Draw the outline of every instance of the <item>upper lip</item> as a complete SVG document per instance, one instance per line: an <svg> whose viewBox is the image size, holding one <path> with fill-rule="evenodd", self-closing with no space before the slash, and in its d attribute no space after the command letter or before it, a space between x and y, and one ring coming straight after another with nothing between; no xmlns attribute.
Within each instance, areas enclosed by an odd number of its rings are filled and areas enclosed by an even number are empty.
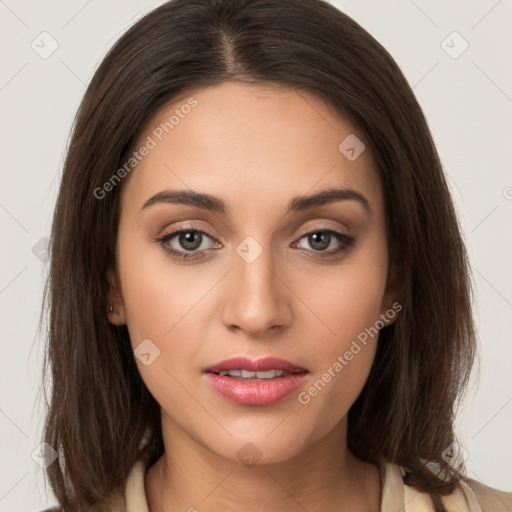
<svg viewBox="0 0 512 512"><path fill-rule="evenodd" d="M246 370L255 372L260 371L266 371L274 369L288 371L286 372L294 373L305 372L307 370L289 361L274 357L266 357L255 360L240 356L228 359L220 362L205 369L204 372L218 373L222 371L239 369L240 370L244 369Z"/></svg>

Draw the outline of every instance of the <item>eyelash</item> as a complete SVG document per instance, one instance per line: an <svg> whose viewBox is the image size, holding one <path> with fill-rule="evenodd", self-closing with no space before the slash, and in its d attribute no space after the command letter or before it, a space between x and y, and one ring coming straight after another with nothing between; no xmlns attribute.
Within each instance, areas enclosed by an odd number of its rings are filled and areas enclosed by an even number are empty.
<svg viewBox="0 0 512 512"><path fill-rule="evenodd" d="M159 243L165 252L175 258L183 260L190 259L199 259L203 256L195 256L201 251L178 251L167 245L170 240L183 233L200 233L214 240L216 239L207 231L200 229L184 228L186 229L180 229L153 239L155 242ZM342 244L339 248L328 251L315 251L307 250L313 253L313 259L321 259L331 257L338 254L342 254L348 251L354 244L356 240L350 236L333 229L313 228L314 229L302 234L299 240L312 234L321 233L332 235Z"/></svg>

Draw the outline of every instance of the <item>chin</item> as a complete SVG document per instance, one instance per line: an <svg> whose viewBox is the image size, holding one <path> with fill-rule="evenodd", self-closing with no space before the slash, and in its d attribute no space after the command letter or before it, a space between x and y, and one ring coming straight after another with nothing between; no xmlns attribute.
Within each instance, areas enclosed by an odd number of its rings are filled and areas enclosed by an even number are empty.
<svg viewBox="0 0 512 512"><path fill-rule="evenodd" d="M251 468L256 465L276 464L288 461L299 455L310 444L314 442L313 436L302 428L300 431L279 425L280 420L271 422L265 422L265 425L258 428L253 425L247 425L247 428L231 428L226 424L226 430L234 437L223 436L220 440L216 435L216 439L203 439L203 445L209 448L214 453L223 458L232 462L237 462Z"/></svg>

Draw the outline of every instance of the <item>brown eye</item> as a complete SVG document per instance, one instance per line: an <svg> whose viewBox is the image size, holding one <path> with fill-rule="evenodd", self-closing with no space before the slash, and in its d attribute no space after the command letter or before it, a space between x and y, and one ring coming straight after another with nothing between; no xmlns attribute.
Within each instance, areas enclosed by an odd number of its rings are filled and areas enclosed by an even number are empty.
<svg viewBox="0 0 512 512"><path fill-rule="evenodd" d="M355 238L332 229L317 229L302 236L300 240L306 239L308 244L311 248L310 252L315 252L314 257L330 257L347 251L355 244ZM325 250L333 245L335 246L330 250ZM297 242L293 245L297 248Z"/></svg>
<svg viewBox="0 0 512 512"><path fill-rule="evenodd" d="M177 235L177 240L180 246L185 249L189 251L193 251L199 248L201 244L202 240L202 233L195 231L184 231Z"/></svg>
<svg viewBox="0 0 512 512"><path fill-rule="evenodd" d="M307 236L308 242L313 249L322 251L326 249L330 245L331 239L331 235L325 232L315 232Z"/></svg>
<svg viewBox="0 0 512 512"><path fill-rule="evenodd" d="M207 239L214 240L213 237L203 230L193 229L180 229L167 234L155 239L167 253L179 259L198 258L204 257L201 253L210 248L206 242ZM213 242L220 245L217 241Z"/></svg>

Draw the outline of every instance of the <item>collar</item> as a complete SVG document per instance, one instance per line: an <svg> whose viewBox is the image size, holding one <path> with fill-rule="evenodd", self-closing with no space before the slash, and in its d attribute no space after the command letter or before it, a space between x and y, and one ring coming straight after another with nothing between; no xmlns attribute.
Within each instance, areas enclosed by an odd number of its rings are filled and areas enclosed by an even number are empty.
<svg viewBox="0 0 512 512"><path fill-rule="evenodd" d="M428 494L420 492L404 484L403 479L405 472L403 468L392 462L383 462L379 465L380 469L382 489L381 512L435 512ZM138 459L132 468L126 481L124 492L124 501L121 496L111 512L149 512L144 485L146 467L143 460ZM448 510L455 510L459 512L482 512L474 493L466 483L460 481L454 492L448 496L443 496L443 502Z"/></svg>

